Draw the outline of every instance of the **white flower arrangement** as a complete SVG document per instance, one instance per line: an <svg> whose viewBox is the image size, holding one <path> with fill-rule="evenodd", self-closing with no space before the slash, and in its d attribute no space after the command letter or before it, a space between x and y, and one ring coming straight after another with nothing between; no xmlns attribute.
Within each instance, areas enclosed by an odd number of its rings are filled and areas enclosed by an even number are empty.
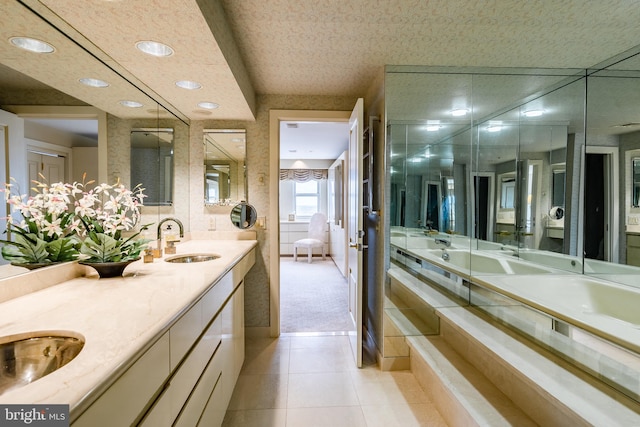
<svg viewBox="0 0 640 427"><path fill-rule="evenodd" d="M36 195L30 197L15 192L16 186L13 182L6 185L4 190L7 203L11 206L12 212L21 214L22 219L18 221L10 215L6 229L16 234L14 240L3 240L2 254L4 258L17 263L45 263L68 261L78 259L90 262L106 262L127 261L137 258L148 240L138 239L139 232L125 239L122 235L122 231L133 230L140 218L139 207L143 205L144 193L140 186L135 187L133 191L128 189L118 181L112 185L103 183L91 189L87 189L93 182L55 183L50 185L45 182L34 181ZM149 225L141 226L140 231L145 230Z"/></svg>

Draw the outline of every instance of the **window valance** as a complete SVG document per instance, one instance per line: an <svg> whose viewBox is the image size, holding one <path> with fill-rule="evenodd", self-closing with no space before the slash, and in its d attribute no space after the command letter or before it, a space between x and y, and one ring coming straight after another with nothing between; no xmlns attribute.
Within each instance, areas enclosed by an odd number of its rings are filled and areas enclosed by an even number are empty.
<svg viewBox="0 0 640 427"><path fill-rule="evenodd" d="M280 169L280 180L292 180L296 182L306 182L310 180L316 180L327 179L328 175L328 171L325 169Z"/></svg>

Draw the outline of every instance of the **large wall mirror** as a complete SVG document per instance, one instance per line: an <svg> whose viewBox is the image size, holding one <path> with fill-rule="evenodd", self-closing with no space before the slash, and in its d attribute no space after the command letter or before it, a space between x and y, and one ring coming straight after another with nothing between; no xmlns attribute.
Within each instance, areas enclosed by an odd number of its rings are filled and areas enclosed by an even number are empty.
<svg viewBox="0 0 640 427"><path fill-rule="evenodd" d="M204 131L204 199L206 205L231 205L246 199L247 189L245 160L246 154L246 131L242 129L212 129Z"/></svg>
<svg viewBox="0 0 640 427"><path fill-rule="evenodd" d="M633 116L640 108L633 100L640 99L640 61L636 55L594 72L579 70L520 70L481 69L476 73L467 69L423 68L424 72L404 72L403 67L388 67L385 84L388 121L389 224L391 228L391 242L409 248L430 245L419 240L424 236L439 237L472 249L509 249L522 259L572 272L601 276L626 284L639 274L628 240L640 234L639 171L640 128Z"/></svg>
<svg viewBox="0 0 640 427"><path fill-rule="evenodd" d="M161 217L176 216L189 228L189 193L185 191L178 194L168 187L189 188L188 148L189 126L185 118L178 118L161 105L166 104L162 99L156 100L99 60L98 56L104 60L104 54L93 56L88 52L95 52L86 38L74 40L75 31L65 34L64 22L59 19L43 19L19 2L7 2L3 7L0 49L0 113L8 138L2 141L8 150L0 150L2 164L8 166L8 174L16 178L22 188L29 188L27 168L27 146L48 147L62 152L65 157L64 180L81 181L83 173L87 171L88 179L113 183L117 178L127 185L143 184L149 197L144 203L166 206L144 206L142 223L157 223ZM36 37L55 46L54 53L40 55L19 49L8 42L15 35ZM137 160L131 149L137 150L137 142L131 140L133 130L142 130L155 140L155 151ZM165 174L153 181L135 175L143 168L149 165L151 156L156 166L161 158L167 170L173 168L175 172L172 178ZM81 76L108 82L108 86L99 88L85 85L78 80ZM0 272L4 276L25 273L25 269L17 268L11 272ZM122 104L122 100L136 101L133 109ZM164 133L164 129L173 129L173 138ZM43 18L49 18L48 11L43 9ZM74 129L69 130L68 125L79 125ZM49 22L55 22L58 28L53 28ZM173 145L173 152L168 151L168 145ZM93 123L93 127L81 126L89 123Z"/></svg>
<svg viewBox="0 0 640 427"><path fill-rule="evenodd" d="M146 197L144 203L149 206L171 206L173 202L174 162L173 156L174 148L174 130L169 128L136 128L131 131L131 185L135 186L139 184L144 188Z"/></svg>

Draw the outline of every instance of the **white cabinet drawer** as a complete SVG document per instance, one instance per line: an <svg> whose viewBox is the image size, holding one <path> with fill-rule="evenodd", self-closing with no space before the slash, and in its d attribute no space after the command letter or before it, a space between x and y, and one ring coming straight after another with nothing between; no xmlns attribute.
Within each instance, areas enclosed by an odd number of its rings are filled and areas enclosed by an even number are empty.
<svg viewBox="0 0 640 427"><path fill-rule="evenodd" d="M214 316L221 308L225 300L226 300L233 290L233 279L231 274L227 273L224 277L217 282L205 295L201 300L200 303L202 307L202 320L203 326L206 326Z"/></svg>
<svg viewBox="0 0 640 427"><path fill-rule="evenodd" d="M170 361L171 371L173 371L190 348L195 342L202 330L202 315L200 301L186 313L171 327L169 332L170 338Z"/></svg>
<svg viewBox="0 0 640 427"><path fill-rule="evenodd" d="M148 350L103 394L73 423L73 427L106 427L131 425L163 384L170 372L169 353L169 334L166 333Z"/></svg>
<svg viewBox="0 0 640 427"><path fill-rule="evenodd" d="M220 346L209 362L204 372L187 403L185 405L174 425L177 427L192 427L196 425L201 416L208 401L215 398L219 401L225 400L217 396L212 396L217 391L221 390L222 362L220 355ZM223 407L223 413L227 409ZM205 424L212 426L216 424Z"/></svg>
<svg viewBox="0 0 640 427"><path fill-rule="evenodd" d="M167 392L170 397L170 419L173 420L177 417L208 363L220 343L222 335L221 319L217 318L212 324L195 347L175 373L171 379L169 388Z"/></svg>
<svg viewBox="0 0 640 427"><path fill-rule="evenodd" d="M220 426L223 422L226 411L227 401L224 395L224 390L222 386L225 374L221 371L214 388L206 404L206 406L198 423L197 424L198 427L205 427ZM188 424L184 424L186 427ZM191 424L192 427L195 424Z"/></svg>

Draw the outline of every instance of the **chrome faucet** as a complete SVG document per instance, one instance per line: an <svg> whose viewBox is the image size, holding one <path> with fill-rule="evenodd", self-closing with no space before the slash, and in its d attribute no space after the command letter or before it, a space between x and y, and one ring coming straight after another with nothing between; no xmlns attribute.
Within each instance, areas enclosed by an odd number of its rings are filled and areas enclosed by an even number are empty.
<svg viewBox="0 0 640 427"><path fill-rule="evenodd" d="M442 258L444 261L448 261L450 259L450 255L447 251L446 248L442 248Z"/></svg>
<svg viewBox="0 0 640 427"><path fill-rule="evenodd" d="M162 226L165 222L172 221L178 225L179 229L179 235L182 239L184 236L184 228L182 222L176 218L167 217L159 222L157 229L157 253L156 251L157 257L162 256Z"/></svg>
<svg viewBox="0 0 640 427"><path fill-rule="evenodd" d="M451 241L446 239L440 238L435 238L435 243L437 244L441 244L447 247L450 247L451 245Z"/></svg>

